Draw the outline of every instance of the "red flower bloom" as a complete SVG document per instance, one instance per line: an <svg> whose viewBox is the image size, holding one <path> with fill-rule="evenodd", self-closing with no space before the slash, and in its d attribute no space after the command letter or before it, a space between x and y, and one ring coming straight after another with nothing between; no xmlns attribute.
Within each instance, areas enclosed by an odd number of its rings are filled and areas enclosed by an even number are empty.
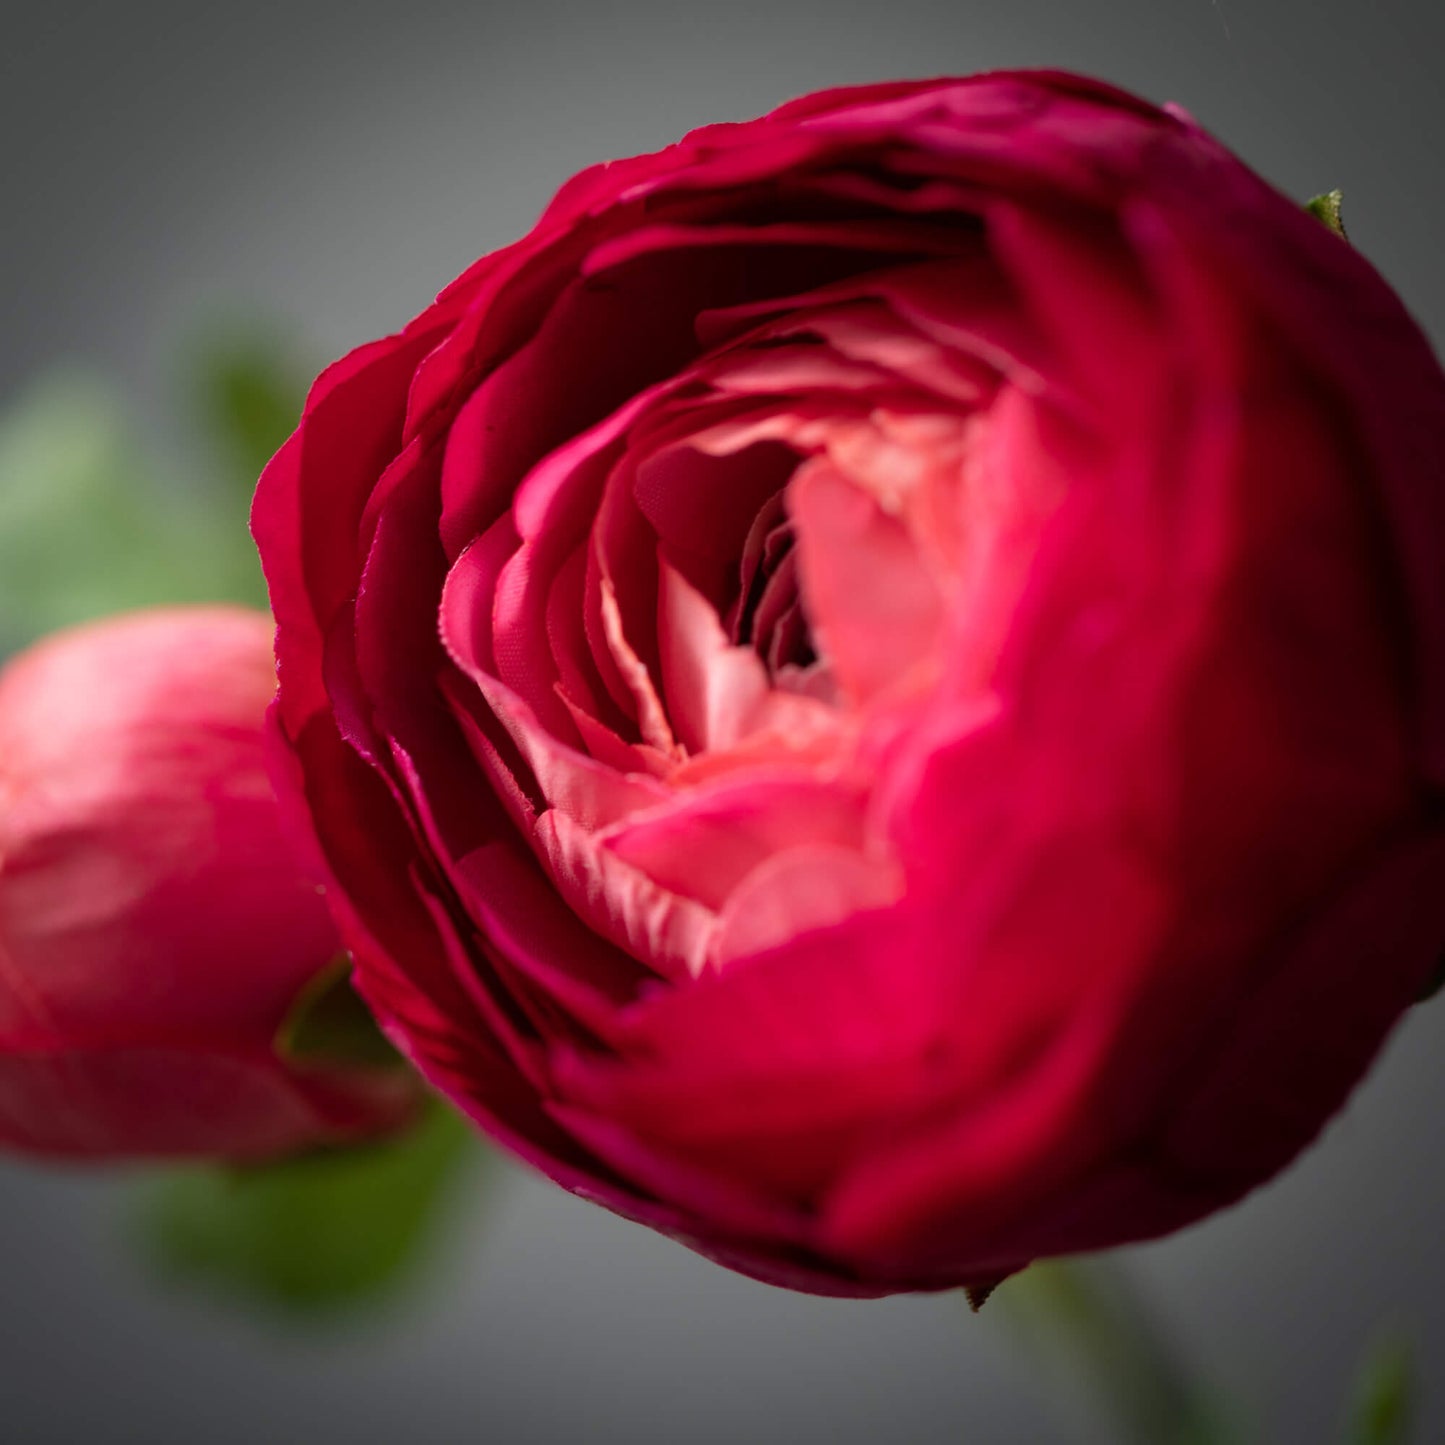
<svg viewBox="0 0 1445 1445"><path fill-rule="evenodd" d="M1155 1235L1223 1206L1285 1165L1340 1104L1426 977L1445 935L1445 379L1421 335L1368 263L1181 116L1070 75L1020 73L832 91L576 177L525 240L477 263L401 334L358 350L317 382L298 432L265 473L253 514L279 622L279 726L363 989L401 1047L488 1131L565 1185L749 1273L804 1289L862 1294L986 1281L1044 1255Z"/></svg>
<svg viewBox="0 0 1445 1445"><path fill-rule="evenodd" d="M402 1122L415 1100L407 1076L394 1070L285 1063L272 1043L302 991L335 956L340 946L322 900L290 858L265 766L263 718L275 688L269 618L237 607L160 609L73 629L35 645L0 672L0 1143L42 1153L95 1156L214 1155L250 1159L372 1132Z"/></svg>

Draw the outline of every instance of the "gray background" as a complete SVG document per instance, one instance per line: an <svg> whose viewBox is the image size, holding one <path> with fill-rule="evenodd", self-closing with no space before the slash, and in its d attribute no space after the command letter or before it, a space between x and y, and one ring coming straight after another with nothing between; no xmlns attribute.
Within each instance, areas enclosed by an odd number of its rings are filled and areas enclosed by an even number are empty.
<svg viewBox="0 0 1445 1445"><path fill-rule="evenodd" d="M322 359L402 323L467 262L525 230L557 184L589 161L660 146L695 124L756 114L792 94L836 83L1024 64L1062 64L1186 106L1283 188L1301 197L1342 185L1350 229L1438 341L1445 332L1440 70L1445 21L1431 0L994 0L633 4L402 5L9 4L0 37L0 402L48 365L79 360L113 373L158 426L178 336L216 309L278 317ZM824 1303L754 1285L511 1169L469 1201L431 1284L400 1316L330 1335L287 1330L154 1288L119 1246L115 1180L4 1164L0 1166L0 1432L4 1441L602 1441L1065 1442L1110 1436L1046 1392L997 1319L972 1320L954 1298ZM1436 1120L1445 1096L1445 1002L1409 1020L1345 1115L1290 1175L1231 1212L1169 1241L1124 1254L1190 1355L1285 1445L1334 1439L1345 1380L1375 1327L1397 1321L1413 1332L1428 1387L1420 1440L1445 1440L1445 1392L1428 1379L1445 1353L1445 1185Z"/></svg>

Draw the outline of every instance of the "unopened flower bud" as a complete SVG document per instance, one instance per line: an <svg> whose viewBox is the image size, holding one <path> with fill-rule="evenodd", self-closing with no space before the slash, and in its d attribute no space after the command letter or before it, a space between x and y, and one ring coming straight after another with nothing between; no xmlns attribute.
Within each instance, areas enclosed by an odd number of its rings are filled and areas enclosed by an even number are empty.
<svg viewBox="0 0 1445 1445"><path fill-rule="evenodd" d="M340 951L320 888L299 869L283 832L264 761L264 715L275 688L269 617L237 607L191 607L140 613L60 632L15 658L0 674L0 1143L42 1153L84 1156L213 1156L257 1158L375 1132L407 1117L415 1089L406 1071L382 1065L289 1057L277 1043L296 1005Z"/></svg>

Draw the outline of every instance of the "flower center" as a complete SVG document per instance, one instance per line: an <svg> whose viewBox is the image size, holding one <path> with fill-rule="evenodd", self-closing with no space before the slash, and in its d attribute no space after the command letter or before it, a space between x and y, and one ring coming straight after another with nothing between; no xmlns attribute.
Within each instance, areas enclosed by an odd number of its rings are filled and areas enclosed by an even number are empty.
<svg viewBox="0 0 1445 1445"><path fill-rule="evenodd" d="M763 661L775 685L785 685L791 675L809 668L819 660L799 582L795 527L786 513L783 492L778 492L764 504L754 521L740 563L740 591L725 621L730 639L735 646L750 646Z"/></svg>

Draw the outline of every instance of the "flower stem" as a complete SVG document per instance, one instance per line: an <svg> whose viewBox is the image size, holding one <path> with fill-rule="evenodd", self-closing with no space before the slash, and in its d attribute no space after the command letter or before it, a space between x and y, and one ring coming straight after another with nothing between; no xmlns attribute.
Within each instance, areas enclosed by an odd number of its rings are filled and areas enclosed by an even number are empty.
<svg viewBox="0 0 1445 1445"><path fill-rule="evenodd" d="M1115 1262L1094 1259L1038 1262L1000 1288L995 1307L1037 1357L1080 1383L1112 1418L1120 1445L1229 1445L1238 1438L1225 1424L1218 1400L1193 1378L1141 1297L1128 1272Z"/></svg>

